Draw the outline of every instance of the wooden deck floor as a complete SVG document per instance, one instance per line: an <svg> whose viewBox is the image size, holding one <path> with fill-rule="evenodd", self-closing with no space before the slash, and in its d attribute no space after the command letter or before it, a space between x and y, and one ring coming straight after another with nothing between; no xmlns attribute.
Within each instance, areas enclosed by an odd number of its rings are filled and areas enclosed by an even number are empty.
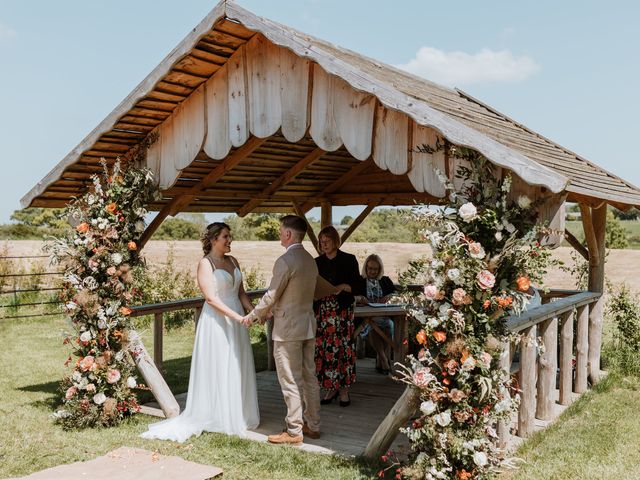
<svg viewBox="0 0 640 480"><path fill-rule="evenodd" d="M391 377L381 375L375 372L374 359L358 359L357 368L357 381L351 389L351 405L347 407L340 407L337 402L321 407L321 439L306 439L300 449L316 452L349 456L361 454L368 442L371 436L404 390L404 384L394 381ZM264 371L257 374L258 392L261 422L258 428L249 433L249 439L266 442L267 435L283 431L286 409L276 374L272 371ZM392 446L394 450L408 450L408 439L400 434ZM181 394L176 397L182 410L186 400L186 394ZM144 406L157 408L157 404L151 403ZM145 413L154 413L151 409L145 408Z"/></svg>

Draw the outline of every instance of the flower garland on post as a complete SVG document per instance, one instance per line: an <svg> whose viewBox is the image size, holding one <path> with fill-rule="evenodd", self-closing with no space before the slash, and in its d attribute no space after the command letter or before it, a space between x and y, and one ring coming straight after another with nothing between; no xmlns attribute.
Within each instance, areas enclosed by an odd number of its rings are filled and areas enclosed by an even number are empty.
<svg viewBox="0 0 640 480"><path fill-rule="evenodd" d="M66 428L71 428L115 425L125 417L140 410L133 390L138 384L135 374L135 366L128 351L130 320L128 316L131 312L129 306L137 293L133 287L134 269L145 266L138 250L137 240L145 228L146 205L158 196L151 170L131 167L123 168L118 159L110 171L103 160L104 173L92 176L92 189L68 205L67 214L76 229L65 238L60 238L48 245L53 261L61 264L65 270L61 298L74 332L66 336L64 342L74 349L64 365L70 364L73 356L77 357L71 373L63 379L61 386L64 397L62 406L53 416Z"/></svg>
<svg viewBox="0 0 640 480"><path fill-rule="evenodd" d="M504 453L498 447L495 426L499 419L508 420L517 407L518 397L507 373L498 366L503 347L510 339L504 323L505 316L523 310L531 297L531 282L540 283L550 261L550 253L538 242L545 229L536 225L538 203L525 196L510 200L511 176L496 180L491 163L472 150L448 147L451 155L464 159L470 167L460 167L456 176L462 180L462 192L455 193L453 185L443 177L451 202L440 210L421 206L414 212L416 220L425 227L423 233L433 252L432 262L426 263L421 279L425 284L423 294L413 300L412 316L419 321L421 328L415 337L421 348L416 356L411 356L403 376L404 381L418 390L420 398L419 417L403 430L412 442L413 462L396 470L396 478L429 479L491 479L503 461Z"/></svg>

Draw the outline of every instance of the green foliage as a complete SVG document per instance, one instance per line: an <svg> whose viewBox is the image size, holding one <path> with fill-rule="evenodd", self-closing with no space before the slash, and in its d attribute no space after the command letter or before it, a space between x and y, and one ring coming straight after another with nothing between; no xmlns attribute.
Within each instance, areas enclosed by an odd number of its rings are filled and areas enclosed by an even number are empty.
<svg viewBox="0 0 640 480"><path fill-rule="evenodd" d="M622 249L628 248L629 244L627 231L625 229L622 225L619 219L615 217L613 212L610 209L607 213L605 235L605 244L607 248Z"/></svg>
<svg viewBox="0 0 640 480"><path fill-rule="evenodd" d="M421 237L419 231L419 227L415 222L411 220L411 210L407 208L383 208L372 211L369 215L360 225L351 236L349 241L356 242L383 242L414 243L420 241Z"/></svg>
<svg viewBox="0 0 640 480"><path fill-rule="evenodd" d="M352 223L353 219L354 220L352 216L347 215L343 217L340 223L340 225L347 226Z"/></svg>
<svg viewBox="0 0 640 480"><path fill-rule="evenodd" d="M200 226L193 222L182 218L169 218L164 221L152 237L155 240L196 240L200 238L200 235L203 230Z"/></svg>
<svg viewBox="0 0 640 480"><path fill-rule="evenodd" d="M61 208L37 208L31 207L14 211L10 218L14 221L20 224L35 227L41 227L59 229L64 229L69 226L66 219L65 210Z"/></svg>
<svg viewBox="0 0 640 480"><path fill-rule="evenodd" d="M629 209L625 211L617 209L618 208L610 207L613 214L617 219L625 221L634 221L639 219L640 215L640 210L634 207Z"/></svg>
<svg viewBox="0 0 640 480"><path fill-rule="evenodd" d="M609 367L624 375L640 376L640 309L638 305L639 298L631 293L627 287L623 285L616 290L612 290L607 305L606 312L615 327L612 341L605 346L604 355Z"/></svg>

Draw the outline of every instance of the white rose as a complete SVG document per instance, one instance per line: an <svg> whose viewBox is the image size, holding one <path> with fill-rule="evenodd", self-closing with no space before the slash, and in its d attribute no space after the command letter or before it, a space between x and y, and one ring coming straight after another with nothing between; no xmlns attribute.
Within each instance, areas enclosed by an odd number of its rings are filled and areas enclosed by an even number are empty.
<svg viewBox="0 0 640 480"><path fill-rule="evenodd" d="M477 217L477 210L475 206L470 202L464 204L458 209L458 213L464 222L469 223Z"/></svg>
<svg viewBox="0 0 640 480"><path fill-rule="evenodd" d="M104 393L100 392L93 396L93 401L98 405L99 405L103 404L106 400L106 396Z"/></svg>
<svg viewBox="0 0 640 480"><path fill-rule="evenodd" d="M507 222L505 225L507 232L511 234L515 232L516 228L515 227L512 223Z"/></svg>
<svg viewBox="0 0 640 480"><path fill-rule="evenodd" d="M130 388L135 388L137 385L137 381L135 377L131 376L130 375L127 379L127 386Z"/></svg>
<svg viewBox="0 0 640 480"><path fill-rule="evenodd" d="M135 223L135 229L137 232L141 232L144 231L145 227L145 225L144 221L140 220Z"/></svg>
<svg viewBox="0 0 640 480"><path fill-rule="evenodd" d="M441 426L444 427L448 426L451 422L451 414L449 410L446 411L441 413L434 416L435 421Z"/></svg>
<svg viewBox="0 0 640 480"><path fill-rule="evenodd" d="M123 258L122 254L116 252L111 255L111 259L112 261L115 265L119 265L123 260Z"/></svg>
<svg viewBox="0 0 640 480"><path fill-rule="evenodd" d="M65 304L65 308L70 311L73 311L77 309L78 307L79 306L75 303L73 302L69 302Z"/></svg>
<svg viewBox="0 0 640 480"><path fill-rule="evenodd" d="M82 378L82 376L80 372L76 371L74 371L72 375L72 379L76 382L80 382Z"/></svg>
<svg viewBox="0 0 640 480"><path fill-rule="evenodd" d="M517 203L520 208L525 209L526 209L530 208L531 204L531 200L528 196L524 195L520 195L517 200Z"/></svg>
<svg viewBox="0 0 640 480"><path fill-rule="evenodd" d="M502 233L498 231L498 232L495 233L495 237L497 241L501 241L502 239Z"/></svg>
<svg viewBox="0 0 640 480"><path fill-rule="evenodd" d="M486 465L488 461L487 456L484 452L480 451L476 451L473 456L473 459L474 463L480 467L482 467Z"/></svg>
<svg viewBox="0 0 640 480"><path fill-rule="evenodd" d="M452 268L447 271L447 276L451 281L456 282L460 277L460 270L456 268Z"/></svg>
<svg viewBox="0 0 640 480"><path fill-rule="evenodd" d="M84 331L80 336L80 341L85 342L89 342L92 338L92 336L90 332L88 331Z"/></svg>
<svg viewBox="0 0 640 480"><path fill-rule="evenodd" d="M420 410L423 414L427 415L431 415L435 410L436 409L436 405L433 401L429 400L430 401L423 401L420 406Z"/></svg>

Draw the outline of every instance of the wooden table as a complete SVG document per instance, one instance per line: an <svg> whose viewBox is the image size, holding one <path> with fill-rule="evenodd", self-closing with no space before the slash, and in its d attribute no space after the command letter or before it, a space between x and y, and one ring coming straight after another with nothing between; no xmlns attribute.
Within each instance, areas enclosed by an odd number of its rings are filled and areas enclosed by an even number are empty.
<svg viewBox="0 0 640 480"><path fill-rule="evenodd" d="M385 341L389 340L387 336L371 319L378 317L386 317L391 318L394 323L394 337L390 343L394 354L394 361L392 362L392 371L397 370L393 366L396 362L403 363L408 351L408 344L407 340L408 334L407 312L404 306L389 304L389 305L378 307L373 307L366 305L356 306L355 310L354 317L366 318L361 327L368 323L378 332ZM360 327L355 333L359 335Z"/></svg>

